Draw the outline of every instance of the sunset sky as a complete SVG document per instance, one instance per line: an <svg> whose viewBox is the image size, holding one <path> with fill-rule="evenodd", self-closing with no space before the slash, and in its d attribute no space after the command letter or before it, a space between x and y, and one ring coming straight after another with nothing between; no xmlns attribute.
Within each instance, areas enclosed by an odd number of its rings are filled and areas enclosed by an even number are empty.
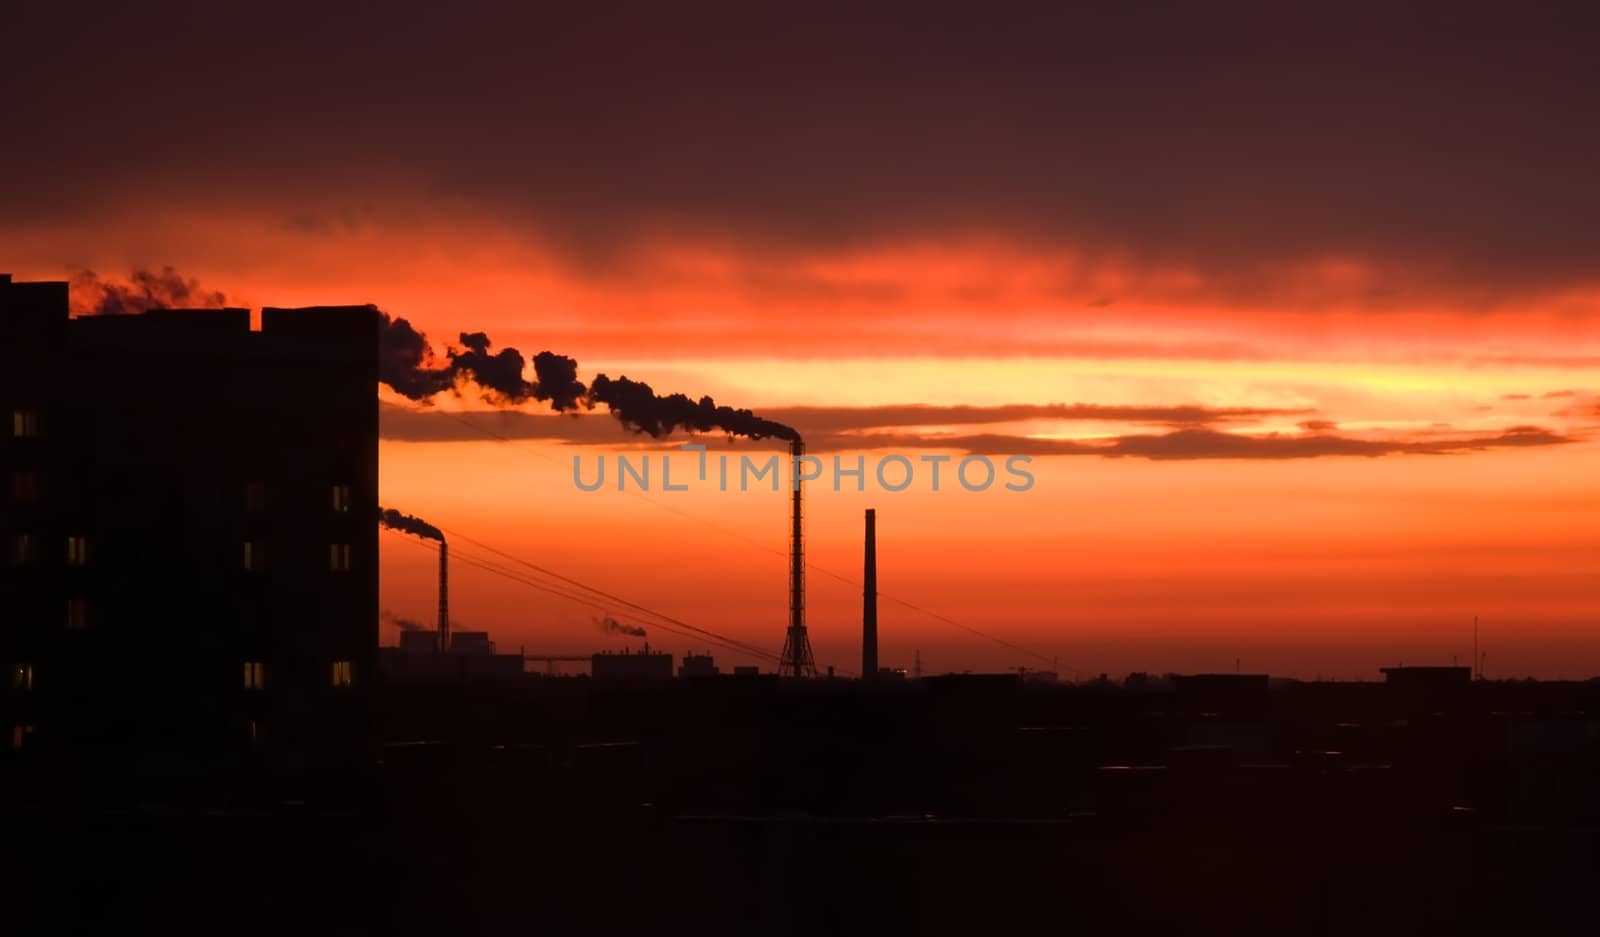
<svg viewBox="0 0 1600 937"><path fill-rule="evenodd" d="M83 311L133 270L171 267L238 306L374 303L427 333L437 351L480 329L498 345L575 356L583 381L604 371L794 424L822 458L1027 453L1036 482L1029 492L941 490L808 490L809 622L819 665L859 666L861 509L878 508L883 662L933 671L1058 667L1065 674L1243 670L1374 679L1379 665L1470 662L1473 615L1481 616L1487 676L1600 674L1600 59L1593 8L1352 5L1319 17L1290 4L1111 5L1075 12L918 4L884 16L798 7L783 18L754 4L619 10L304 5L246 14L222 4L144 4L86 21L39 3L7 14L6 143L0 146L0 269L23 279L77 279ZM786 622L787 497L779 492L579 492L571 460L671 452L688 437L641 441L601 410L571 418L528 403L508 415L467 387L420 405L384 389L381 502L441 525L464 561L452 571L455 627L490 630L501 646L558 655L625 645L594 625L602 613L652 628L652 643L677 653L700 647L626 608L583 605L467 564L504 552L686 622L778 651ZM383 536L381 603L397 616L427 621L434 599L433 556L424 543ZM712 452L766 454L780 444L710 438Z"/></svg>

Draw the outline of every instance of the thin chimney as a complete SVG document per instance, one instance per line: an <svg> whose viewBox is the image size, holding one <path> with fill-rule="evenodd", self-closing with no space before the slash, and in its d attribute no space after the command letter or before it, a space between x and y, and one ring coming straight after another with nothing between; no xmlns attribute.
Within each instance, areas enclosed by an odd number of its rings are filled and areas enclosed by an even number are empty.
<svg viewBox="0 0 1600 937"><path fill-rule="evenodd" d="M878 655L877 611L878 600L875 531L875 509L865 509L865 522L863 597L862 672L862 679L874 679L879 672Z"/></svg>
<svg viewBox="0 0 1600 937"><path fill-rule="evenodd" d="M439 548L438 632L438 648L440 653L447 653L449 644L448 593L447 589L448 561L447 544L441 540Z"/></svg>

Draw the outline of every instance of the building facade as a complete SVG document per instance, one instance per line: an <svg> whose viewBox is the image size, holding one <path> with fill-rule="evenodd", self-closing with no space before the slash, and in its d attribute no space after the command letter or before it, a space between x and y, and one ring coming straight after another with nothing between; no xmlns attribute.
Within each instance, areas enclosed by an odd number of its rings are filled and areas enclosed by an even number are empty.
<svg viewBox="0 0 1600 937"><path fill-rule="evenodd" d="M261 310L258 329L245 309L157 310L138 315L69 318L67 283L18 283L0 276L0 338L8 362L0 372L0 475L7 485L0 527L6 553L0 574L0 665L7 677L0 717L11 730L13 748L138 743L314 742L361 732L377 646L377 312L369 306Z"/></svg>

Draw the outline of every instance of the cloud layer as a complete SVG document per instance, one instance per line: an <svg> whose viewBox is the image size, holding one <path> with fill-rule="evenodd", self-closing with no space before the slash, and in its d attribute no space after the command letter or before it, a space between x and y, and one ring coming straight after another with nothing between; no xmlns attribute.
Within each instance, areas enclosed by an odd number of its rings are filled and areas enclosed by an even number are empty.
<svg viewBox="0 0 1600 937"><path fill-rule="evenodd" d="M1016 405L997 407L776 408L768 412L794 418L809 413L823 416L819 424L796 420L812 453L893 449L955 450L988 455L1087 456L1160 460L1236 459L1275 460L1343 456L1446 455L1506 448L1558 446L1576 441L1575 437L1540 427L1521 425L1484 433L1428 432L1358 436L1338 434L1318 420L1303 433L1253 433L1221 430L1204 424L1229 420L1228 411L1209 411L1196 407L1096 407L1079 404L1072 407ZM539 440L581 445L622 446L638 441L620 433L613 421L591 415L546 416L513 411L459 413L417 410L387 403L380 412L380 431L384 439L409 442L480 442L486 440ZM1054 438L1006 433L917 433L916 427L944 423L1011 422L1024 413L1051 413L1053 419L1094 421L1114 411L1119 421L1171 423L1170 413L1192 413L1195 425L1154 433L1132 433L1090 438ZM858 432L853 429L895 427L901 431Z"/></svg>
<svg viewBox="0 0 1600 937"><path fill-rule="evenodd" d="M925 4L873 11L741 5L609 8L455 4L448 15L285 4L268 18L223 4L157 3L85 16L35 3L11 14L9 32L52 39L12 43L0 88L29 144L0 150L0 176L30 183L0 187L0 214L14 224L241 205L277 212L276 226L322 243L367 224L367 208L427 220L477 214L526 233L594 271L615 267L640 242L702 243L790 257L912 240L987 239L1069 249L1092 265L1191 272L1235 304L1286 290L1310 263L1357 261L1379 271L1359 292L1377 301L1448 289L1464 303L1593 284L1600 243L1600 123L1591 44L1600 11L1574 2L1506 16L1454 5L1230 3L1177 7Z"/></svg>

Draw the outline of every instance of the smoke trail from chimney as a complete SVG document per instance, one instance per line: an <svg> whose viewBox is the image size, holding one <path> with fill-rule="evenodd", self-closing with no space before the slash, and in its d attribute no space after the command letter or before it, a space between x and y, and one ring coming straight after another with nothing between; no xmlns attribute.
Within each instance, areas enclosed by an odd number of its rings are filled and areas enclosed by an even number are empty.
<svg viewBox="0 0 1600 937"><path fill-rule="evenodd" d="M584 400L586 389L576 378L577 362L573 359L546 351L533 356L534 381L523 378L527 362L517 349L507 347L492 352L493 343L484 332L459 333L459 347L447 347L442 358L434 353L425 335L414 328L407 320L380 313L379 354L379 380L404 396L421 401L445 390L458 391L461 381L476 384L486 401L499 405L517 404L532 400L547 402L557 411L575 410Z"/></svg>
<svg viewBox="0 0 1600 937"><path fill-rule="evenodd" d="M445 390L460 393L462 383L475 384L484 400L499 407L535 401L547 403L558 413L605 406L625 427L658 439L680 429L693 432L723 431L731 436L799 440L794 428L758 416L749 410L720 405L707 395L696 400L680 393L658 395L648 384L623 376L613 379L600 373L589 388L577 379L577 360L544 350L528 361L516 347L495 348L488 334L480 331L459 333L457 344L436 355L426 336L405 319L379 311L379 380L401 395L422 402ZM88 315L133 314L156 308L226 305L224 293L202 289L197 280L183 277L172 265L158 271L135 269L125 284L104 279L85 269L72 280L75 308ZM533 381L524 377L531 362Z"/></svg>
<svg viewBox="0 0 1600 937"><path fill-rule="evenodd" d="M697 432L720 430L729 434L754 439L775 438L793 441L799 439L798 431L783 424L757 416L752 411L716 404L711 397L705 396L696 401L681 393L657 395L648 384L623 377L612 379L601 373L596 377L589 390L589 404L604 403L623 425L635 431L659 438L679 429Z"/></svg>
<svg viewBox="0 0 1600 937"><path fill-rule="evenodd" d="M418 518L394 510L380 507L379 521L385 526L406 533L444 543L445 539L443 532L436 527Z"/></svg>
<svg viewBox="0 0 1600 937"><path fill-rule="evenodd" d="M427 338L406 320L380 313L380 381L404 396L420 401L447 390L459 393L463 381L477 385L486 401L501 406L535 400L549 403L556 412L587 410L603 404L626 428L658 439L680 429L695 432L721 431L733 436L798 440L800 434L790 426L760 417L749 410L720 405L707 395L696 400L680 393L658 395L648 384L622 376L614 379L600 373L588 388L577 379L577 360L545 350L532 357L534 381L524 379L526 360L515 347L491 351L493 343L484 332L460 333L460 348L447 347L442 358L434 353Z"/></svg>
<svg viewBox="0 0 1600 937"><path fill-rule="evenodd" d="M605 616L595 622L601 631L610 634L616 634L643 638L647 636L647 631L643 627L625 624L609 616Z"/></svg>
<svg viewBox="0 0 1600 937"><path fill-rule="evenodd" d="M137 314L152 309L183 307L223 307L228 301L222 292L202 289L197 279L183 277L173 266L163 266L159 272L141 268L131 272L126 282L103 279L91 270L83 270L74 275L70 282L74 310L85 315L114 315Z"/></svg>
<svg viewBox="0 0 1600 937"><path fill-rule="evenodd" d="M429 630L423 625L417 621L400 616L385 608L380 614L380 618L383 622L397 626L403 631L418 631Z"/></svg>

